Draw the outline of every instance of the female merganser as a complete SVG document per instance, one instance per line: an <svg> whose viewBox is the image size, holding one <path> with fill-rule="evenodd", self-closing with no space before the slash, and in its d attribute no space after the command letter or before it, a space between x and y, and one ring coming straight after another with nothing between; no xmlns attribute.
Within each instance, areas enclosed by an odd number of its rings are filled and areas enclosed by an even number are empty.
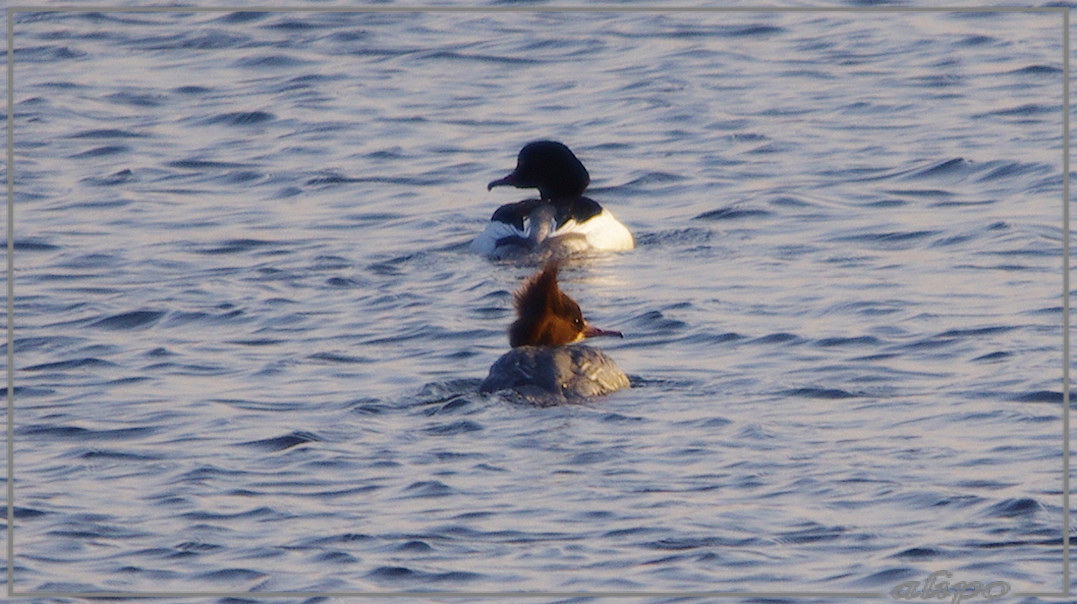
<svg viewBox="0 0 1077 604"><path fill-rule="evenodd" d="M531 401L546 404L581 401L586 397L609 393L629 386L628 378L607 355L596 349L575 343L585 338L606 335L623 337L620 332L597 329L586 322L577 303L561 291L557 283L558 263L552 260L537 274L531 277L515 294L515 305L518 317L509 330L509 338L512 349L493 364L487 378L480 384L480 392L512 390Z"/></svg>
<svg viewBox="0 0 1077 604"><path fill-rule="evenodd" d="M500 186L538 189L541 197L503 205L496 210L486 228L471 244L472 251L495 258L505 258L548 249L560 255L583 251L621 251L633 249L634 241L631 232L606 209L583 194L589 183L589 174L583 165L567 146L559 142L543 140L529 143L519 152L516 169L506 176L489 183L488 190Z"/></svg>

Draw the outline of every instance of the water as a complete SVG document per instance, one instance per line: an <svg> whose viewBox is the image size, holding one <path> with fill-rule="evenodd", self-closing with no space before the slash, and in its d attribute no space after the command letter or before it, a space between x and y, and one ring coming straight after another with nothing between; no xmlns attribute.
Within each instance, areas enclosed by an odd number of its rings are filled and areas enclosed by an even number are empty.
<svg viewBox="0 0 1077 604"><path fill-rule="evenodd" d="M59 13L20 14L15 20L15 583L17 591L754 591L881 593L945 569L958 581L1005 581L1014 593L1062 589L1061 16L1054 14L721 13L717 14L367 13ZM534 409L475 393L490 364L506 350L512 292L534 267L493 264L466 251L494 208L528 193L484 186L512 168L519 146L538 137L563 140L592 172L592 193L636 233L638 249L579 261L563 271L562 285L595 324L625 332L626 339L597 342L632 378L633 388L583 405Z"/></svg>

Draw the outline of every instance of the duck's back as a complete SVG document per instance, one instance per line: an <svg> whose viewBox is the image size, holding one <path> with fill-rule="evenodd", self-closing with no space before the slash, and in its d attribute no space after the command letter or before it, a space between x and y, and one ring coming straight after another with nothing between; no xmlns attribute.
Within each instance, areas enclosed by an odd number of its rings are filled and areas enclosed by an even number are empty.
<svg viewBox="0 0 1077 604"><path fill-rule="evenodd" d="M601 395L629 387L629 379L604 352L584 345L569 345L552 347L521 346L513 349L497 360L491 367L489 375L480 386L480 392L493 392L501 390L514 390L525 394L542 392L571 399Z"/></svg>
<svg viewBox="0 0 1077 604"><path fill-rule="evenodd" d="M578 222L574 219L568 221L555 230L547 241L559 239L567 239L574 236L582 239L585 243L576 245L580 247L580 251L627 251L634 248L634 238L630 231L607 209L603 208L600 213L582 222Z"/></svg>

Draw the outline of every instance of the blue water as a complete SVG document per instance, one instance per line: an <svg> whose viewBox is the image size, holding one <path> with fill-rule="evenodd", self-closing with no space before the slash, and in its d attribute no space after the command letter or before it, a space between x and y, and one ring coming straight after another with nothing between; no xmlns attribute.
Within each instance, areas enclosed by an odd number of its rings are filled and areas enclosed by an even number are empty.
<svg viewBox="0 0 1077 604"><path fill-rule="evenodd" d="M1062 40L1059 14L678 13L58 13L19 14L15 21L15 590L20 591L711 591L880 593L945 570L957 581L1005 581L1014 594L1062 589ZM492 263L466 250L496 206L529 193L484 186L513 167L518 148L534 138L557 138L572 147L592 172L592 194L637 234L637 250L579 260L563 270L562 285L595 324L627 335L597 342L630 376L634 387L580 406L532 408L475 393L490 364L506 350L513 291L535 267Z"/></svg>

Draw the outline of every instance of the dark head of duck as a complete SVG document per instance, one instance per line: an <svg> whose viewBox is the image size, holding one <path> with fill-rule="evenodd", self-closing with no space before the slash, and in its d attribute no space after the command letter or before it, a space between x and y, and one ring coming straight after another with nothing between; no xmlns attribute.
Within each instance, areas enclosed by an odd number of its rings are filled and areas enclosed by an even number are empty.
<svg viewBox="0 0 1077 604"><path fill-rule="evenodd" d="M522 148L518 156L516 168L507 176L489 183L488 190L498 186L512 186L518 188L537 188L542 199L549 200L574 199L580 197L589 184L589 174L585 167L569 148L560 142L545 140L530 142Z"/></svg>

